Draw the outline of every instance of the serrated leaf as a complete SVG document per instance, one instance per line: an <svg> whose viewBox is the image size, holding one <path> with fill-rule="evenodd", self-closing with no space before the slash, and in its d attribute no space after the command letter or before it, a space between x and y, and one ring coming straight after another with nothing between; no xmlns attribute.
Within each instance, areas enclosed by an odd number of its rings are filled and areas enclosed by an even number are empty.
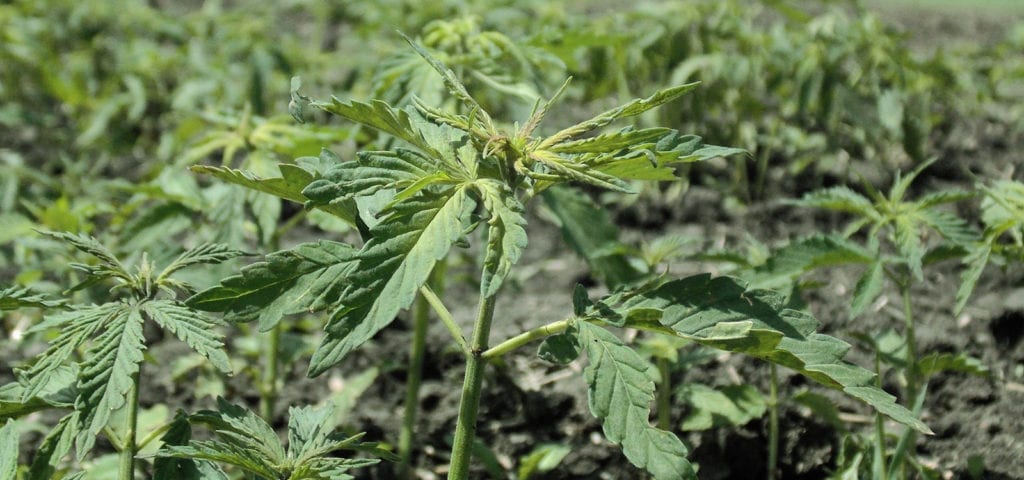
<svg viewBox="0 0 1024 480"><path fill-rule="evenodd" d="M224 279L220 284L197 294L186 302L188 306L205 311L224 312L229 320L246 321L259 318L262 332L271 329L285 315L324 310L333 305L349 283L348 278L356 263L356 250L350 245L332 241L322 240L314 243L301 244L291 249L270 253L263 262L254 263L242 269L240 274Z"/></svg>
<svg viewBox="0 0 1024 480"><path fill-rule="evenodd" d="M14 421L6 421L0 428L0 478L7 479L15 479L18 465L20 431L19 433L18 426Z"/></svg>
<svg viewBox="0 0 1024 480"><path fill-rule="evenodd" d="M549 362L561 365L565 365L570 363L578 358L581 352L582 347L579 342L578 335L575 328L563 333L549 336L544 339L538 349L538 357Z"/></svg>
<svg viewBox="0 0 1024 480"><path fill-rule="evenodd" d="M990 242L986 241L975 246L963 260L966 266L961 274L961 281L956 294L956 300L955 313L958 314L962 312L989 260L992 250L992 246Z"/></svg>
<svg viewBox="0 0 1024 480"><path fill-rule="evenodd" d="M203 264L214 264L219 263L248 254L244 252L230 247L224 244L217 244L207 243L192 248L184 252L174 260L161 272L160 277L166 277L177 271L191 266Z"/></svg>
<svg viewBox="0 0 1024 480"><path fill-rule="evenodd" d="M877 254L846 239L832 235L814 235L809 237L795 240L773 251L763 265L756 267L750 278L751 284L761 288L777 286L781 281L787 283L797 277L818 268L848 264L869 264L877 258Z"/></svg>
<svg viewBox="0 0 1024 480"><path fill-rule="evenodd" d="M565 181L576 181L623 193L636 193L630 185L617 177L602 172L588 165L577 163L570 159L562 157L549 151L538 150L530 153L531 158L548 168L551 174L555 175Z"/></svg>
<svg viewBox="0 0 1024 480"><path fill-rule="evenodd" d="M626 104L602 113L589 120L574 125L546 138L538 145L537 149L545 149L568 140L586 132L605 126L618 119L637 115L680 97L696 87L700 83L698 82L663 89L644 99L636 99Z"/></svg>
<svg viewBox="0 0 1024 480"><path fill-rule="evenodd" d="M47 434L36 450L27 478L31 480L52 480L55 468L70 451L78 434L79 412L74 412L61 418L58 422Z"/></svg>
<svg viewBox="0 0 1024 480"><path fill-rule="evenodd" d="M418 148L432 157L436 158L440 156L433 148L418 129L414 128L409 111L393 108L385 102L378 100L374 100L369 103L363 103L355 101L345 103L333 96L330 102L313 102L311 105L325 111L345 118L353 122L367 126L401 139Z"/></svg>
<svg viewBox="0 0 1024 480"><path fill-rule="evenodd" d="M944 238L958 245L967 245L980 240L980 236L976 230L962 218L951 212L933 209L928 209L920 211L920 217L923 223L937 231Z"/></svg>
<svg viewBox="0 0 1024 480"><path fill-rule="evenodd" d="M602 303L629 319L631 309L646 312L644 326L650 329L650 313L661 311L660 325L671 328L675 334L715 348L751 355L792 369L824 385L841 390L867 403L882 413L921 432L930 433L929 429L909 411L895 402L895 398L874 385L874 373L842 360L850 346L839 339L814 332L819 324L809 314L785 308L783 296L768 291L748 290L736 280L725 277L715 277L705 274L669 282L655 288L635 293L626 292L614 295ZM596 309L589 313L598 319L606 316Z"/></svg>
<svg viewBox="0 0 1024 480"><path fill-rule="evenodd" d="M921 239L919 225L915 219L909 216L898 216L893 221L894 228L893 237L893 241L914 277L918 279L923 278L922 265L922 260L925 253Z"/></svg>
<svg viewBox="0 0 1024 480"><path fill-rule="evenodd" d="M0 387L0 421L10 418L18 418L36 411L57 408L72 408L77 394L75 387L77 380L77 369L71 366L62 366L48 372L41 381L42 385L37 394L26 400L22 400L25 395L25 387L19 383L11 383Z"/></svg>
<svg viewBox="0 0 1024 480"><path fill-rule="evenodd" d="M604 434L611 441L621 446L624 454L636 466L645 469L658 479L696 478L696 473L686 458L688 451L682 442L672 433L657 429L650 424L651 403L654 398L654 384L647 372L648 364L638 354L609 332L602 328L587 322L580 322L578 326L579 342L585 348L589 360L583 374L588 385L588 396L591 412L602 421Z"/></svg>
<svg viewBox="0 0 1024 480"><path fill-rule="evenodd" d="M790 202L797 205L846 212L873 219L881 218L870 199L844 186L837 186L805 194L801 199Z"/></svg>
<svg viewBox="0 0 1024 480"><path fill-rule="evenodd" d="M216 324L197 311L189 308L179 302L167 300L158 300L144 303L142 307L144 312L155 322L175 335L195 351L210 361L212 365L222 372L231 374L232 370L226 353L224 349L223 336L215 330Z"/></svg>
<svg viewBox="0 0 1024 480"><path fill-rule="evenodd" d="M605 153L628 148L637 144L653 141L662 138L673 130L667 128L660 127L637 130L628 128L615 132L603 134L583 139L558 143L547 149L552 152L566 154L595 153Z"/></svg>
<svg viewBox="0 0 1024 480"><path fill-rule="evenodd" d="M496 294L513 267L517 263L528 241L525 227L524 208L511 189L506 185L498 181L489 179L480 179L474 183L484 208L490 215L488 222L488 246L481 279L481 296L490 297Z"/></svg>
<svg viewBox="0 0 1024 480"><path fill-rule="evenodd" d="M60 332L45 351L41 354L33 365L26 370L19 372L20 381L25 387L21 400L25 402L39 394L49 381L51 376L55 370L65 365L78 348L100 329L113 322L119 317L127 315L123 304L109 303L103 305L80 308L45 317L43 322L30 329L31 332L44 331L51 328L60 328Z"/></svg>
<svg viewBox="0 0 1024 480"><path fill-rule="evenodd" d="M880 260L876 260L869 265L867 269L863 272L855 287L851 304L851 317L857 317L878 298L883 289L885 280L885 274L884 263Z"/></svg>
<svg viewBox="0 0 1024 480"><path fill-rule="evenodd" d="M683 431L707 430L712 428L741 426L764 415L767 409L767 405L762 395L751 385L731 385L719 388L714 388L700 384L683 384L676 392L677 400L689 407L689 411L680 426Z"/></svg>
<svg viewBox="0 0 1024 480"><path fill-rule="evenodd" d="M51 308L63 307L65 302L59 299L55 300L48 299L45 295L40 294L36 294L27 288L11 287L0 289L0 311L7 310L13 310L21 308L40 308L44 309Z"/></svg>
<svg viewBox="0 0 1024 480"><path fill-rule="evenodd" d="M349 279L350 284L339 301L341 307L334 312L325 328L326 336L312 357L309 374L316 377L390 323L400 311L411 304L418 290L426 281L436 262L446 256L452 245L464 235L465 225L476 204L461 185L440 194L425 192L395 205L387 217L372 229L371 238L356 256L358 264Z"/></svg>
<svg viewBox="0 0 1024 480"><path fill-rule="evenodd" d="M314 179L313 175L300 167L282 163L279 168L283 177L275 178L262 178L252 173L225 167L221 167L197 165L189 168L195 172L210 175L218 179L295 202L305 204L309 199L301 193ZM341 219L350 225L355 225L357 213L354 203L348 202L317 204L318 208Z"/></svg>
<svg viewBox="0 0 1024 480"><path fill-rule="evenodd" d="M70 244L79 250L93 256L100 260L100 267L95 273L99 275L110 276L115 276L125 278L130 276L125 268L111 251L104 246L94 237L83 234L74 234L67 232L61 232L39 231L43 234Z"/></svg>
<svg viewBox="0 0 1024 480"><path fill-rule="evenodd" d="M222 441L202 445L226 445L249 453L242 458L255 458L269 467L269 471L273 471L272 465L281 465L288 456L276 433L264 420L248 409L232 404L221 398L217 398L218 407L217 411L203 411L193 415L189 421L193 423L202 423L211 427ZM197 445L196 441L189 445ZM269 478L275 478L272 473Z"/></svg>
<svg viewBox="0 0 1024 480"><path fill-rule="evenodd" d="M188 458L178 458L160 456L153 461L153 480L226 480L226 476L221 471L219 476L214 472L202 470L211 470L209 463ZM179 410L167 431L160 438L163 448L187 445L191 437L191 429L188 419L188 415Z"/></svg>
<svg viewBox="0 0 1024 480"><path fill-rule="evenodd" d="M366 151L357 153L357 161L341 163L325 172L324 177L311 182L302 192L315 206L326 205L363 196L370 196L382 189L402 189L427 179L444 180L446 176L440 175L443 165L424 154L404 148L396 148L395 151Z"/></svg>
<svg viewBox="0 0 1024 480"><path fill-rule="evenodd" d="M96 436L107 424L113 411L124 407L130 390L137 387L137 376L145 347L143 332L143 318L137 309L129 307L120 310L118 315L110 320L105 330L98 336L82 362L78 385L79 395L75 403L75 411L80 413L78 434L75 442L78 460L81 461L92 448Z"/></svg>

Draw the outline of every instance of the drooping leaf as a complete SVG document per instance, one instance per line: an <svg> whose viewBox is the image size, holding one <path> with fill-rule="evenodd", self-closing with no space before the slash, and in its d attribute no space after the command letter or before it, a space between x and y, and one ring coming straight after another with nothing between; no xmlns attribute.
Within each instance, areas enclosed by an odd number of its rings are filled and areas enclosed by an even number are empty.
<svg viewBox="0 0 1024 480"><path fill-rule="evenodd" d="M581 164L548 151L533 151L530 156L535 160L549 169L551 174L555 175L565 181L571 181L580 182L606 189L623 193L636 193L630 185L617 177L604 173L585 164Z"/></svg>
<svg viewBox="0 0 1024 480"><path fill-rule="evenodd" d="M723 427L741 426L764 415L767 409L766 401L755 388L749 385L731 385L720 388L714 388L700 384L684 384L677 389L676 394L678 400L690 408L681 425L683 431L692 431Z"/></svg>
<svg viewBox="0 0 1024 480"><path fill-rule="evenodd" d="M212 365L222 372L231 374L232 370L226 353L224 349L223 336L216 330L214 322L199 312L187 307L179 302L167 300L157 300L144 303L142 307L144 312L159 325L175 335L195 351L210 361Z"/></svg>
<svg viewBox="0 0 1024 480"><path fill-rule="evenodd" d="M107 424L112 412L124 407L130 390L137 387L137 376L145 347L143 335L143 318L135 306L118 310L118 315L111 319L104 330L97 338L82 362L78 386L79 396L75 403L75 410L80 413L78 434L75 442L78 459L82 460L92 448L96 436Z"/></svg>
<svg viewBox="0 0 1024 480"><path fill-rule="evenodd" d="M627 324L647 328L668 327L677 335L711 347L746 354L788 367L824 385L838 389L869 404L880 412L921 432L930 433L929 429L909 411L895 402L895 398L874 385L874 373L842 360L850 346L841 340L815 332L817 321L807 313L784 308L784 297L768 291L749 290L736 280L726 277L715 277L705 274L669 282L655 288L633 293L626 292L614 295L599 303L627 318ZM589 314L602 319L608 315L595 308Z"/></svg>
<svg viewBox="0 0 1024 480"><path fill-rule="evenodd" d="M388 216L372 229L372 236L356 256L358 263L349 279L350 283L339 301L340 307L334 312L325 328L326 336L312 358L309 374L316 377L390 323L400 311L411 304L418 290L426 281L436 262L445 257L453 244L463 236L465 223L476 204L466 192L466 187L459 186L440 194L425 191L414 197L394 205Z"/></svg>
<svg viewBox="0 0 1024 480"><path fill-rule="evenodd" d="M961 282L956 295L956 299L955 314L962 312L976 285L989 261L992 250L991 242L986 241L978 244L974 248L963 260L967 267L961 272Z"/></svg>
<svg viewBox="0 0 1024 480"><path fill-rule="evenodd" d="M316 178L301 167L285 164L279 166L282 176L278 178L262 178L250 172L223 167L198 165L190 167L192 171L210 175L227 182L239 185L257 191L269 194L295 202L305 204L310 199L303 195L303 190ZM355 225L357 213L354 203L348 202L316 204L318 208L339 218L351 225Z"/></svg>
<svg viewBox="0 0 1024 480"><path fill-rule="evenodd" d="M481 279L481 296L488 297L495 295L515 264L519 259L528 242L525 227L524 208L511 189L503 183L489 179L479 179L474 185L481 198L485 210L490 213L488 236L488 247Z"/></svg>
<svg viewBox="0 0 1024 480"><path fill-rule="evenodd" d="M264 261L247 266L237 275L222 280L221 284L199 293L188 300L186 305L201 310L225 313L227 319L234 321L246 321L259 318L261 331L268 331L285 315L324 310L333 305L349 283L348 278L356 263L356 251L352 246L342 243L322 240L318 242L301 244L291 249L270 253Z"/></svg>
<svg viewBox="0 0 1024 480"><path fill-rule="evenodd" d="M587 322L580 322L578 326L579 342L584 347L589 360L583 374L588 385L588 396L591 412L602 421L604 434L611 442L621 445L623 452L631 463L650 472L657 479L696 478L695 471L687 459L687 448L674 434L655 428L649 421L655 386L647 372L648 364L634 351L607 330Z"/></svg>

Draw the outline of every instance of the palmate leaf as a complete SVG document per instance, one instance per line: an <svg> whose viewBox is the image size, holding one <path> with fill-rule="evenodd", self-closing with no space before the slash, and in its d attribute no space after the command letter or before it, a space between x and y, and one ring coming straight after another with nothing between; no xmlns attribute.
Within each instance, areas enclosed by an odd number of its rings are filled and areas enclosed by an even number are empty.
<svg viewBox="0 0 1024 480"><path fill-rule="evenodd" d="M0 311L7 310L13 310L21 308L52 308L63 307L65 303L63 300L53 300L49 299L44 295L34 293L27 288L9 287L0 289Z"/></svg>
<svg viewBox="0 0 1024 480"><path fill-rule="evenodd" d="M294 165L282 164L278 166L283 177L275 178L262 178L252 173L231 168L199 165L190 167L192 171L209 175L221 180L299 203L306 204L310 199L303 195L303 190L316 179L314 175L302 168ZM357 210L353 202L337 202L335 203L317 203L316 207L341 219L352 226L356 223Z"/></svg>
<svg viewBox="0 0 1024 480"><path fill-rule="evenodd" d="M749 279L750 283L759 288L768 288L776 286L781 282L790 282L795 278L818 268L848 264L868 264L875 261L877 257L876 253L851 241L835 235L815 235L795 240L772 251L765 263L755 268Z"/></svg>
<svg viewBox="0 0 1024 480"><path fill-rule="evenodd" d="M528 242L525 228L524 208L511 189L503 183L488 179L479 179L474 185L480 195L485 210L490 213L487 256L484 260L484 266L481 282L481 296L488 297L495 295L515 264L519 259Z"/></svg>
<svg viewBox="0 0 1024 480"><path fill-rule="evenodd" d="M209 462L188 458L176 458L169 456L162 456L153 460L153 480L227 480L227 476L217 467ZM165 449L172 446L186 446L191 439L191 428L188 421L188 415L179 409L170 426L160 439Z"/></svg>
<svg viewBox="0 0 1024 480"><path fill-rule="evenodd" d="M259 318L261 331L272 329L284 315L323 310L335 304L336 300L348 285L349 274L356 265L355 249L347 244L324 240L318 242L301 244L291 249L270 253L264 261L245 266L239 274L223 280L220 284L197 294L187 301L188 306L204 311L223 312L230 321L247 321Z"/></svg>
<svg viewBox="0 0 1024 480"><path fill-rule="evenodd" d="M838 389L867 403L882 413L921 432L930 433L929 429L909 411L895 402L895 398L875 386L872 372L842 360L850 346L838 339L814 332L818 325L816 319L805 313L784 308L784 300L780 295L765 291L749 290L736 280L725 277L714 278L705 274L669 282L655 288L631 294L625 293L613 295L588 311L588 315L601 319L608 318L607 309L626 319L626 324L648 328L667 327L677 335L716 348L751 355L792 369L826 386Z"/></svg>
<svg viewBox="0 0 1024 480"><path fill-rule="evenodd" d="M179 302L168 300L157 300L144 303L141 308L152 320L175 335L195 351L209 360L213 366L224 373L231 374L232 370L226 352L224 351L223 336L216 331L214 322L197 311L189 308Z"/></svg>
<svg viewBox="0 0 1024 480"><path fill-rule="evenodd" d="M203 424L211 428L222 441L217 443L234 446L241 450L249 452L245 458L257 459L269 466L283 464L288 457L285 449L275 431L261 418L253 412L245 408L230 403L222 398L217 398L217 411L204 410L189 417L192 424ZM274 474L269 476L274 479Z"/></svg>
<svg viewBox="0 0 1024 480"><path fill-rule="evenodd" d="M19 371L19 380L25 386L21 401L26 402L39 394L48 383L55 370L65 365L79 346L86 342L95 332L127 314L125 304L109 303L104 305L84 307L46 317L43 322L33 327L30 331L34 332L43 331L53 328L59 328L60 332L49 346L27 370Z"/></svg>
<svg viewBox="0 0 1024 480"><path fill-rule="evenodd" d="M614 335L601 327L585 322L579 322L577 326L580 343L587 353L589 361L584 370L584 376L588 386L589 405L593 415L602 420L604 435L611 441L621 446L624 454L633 464L648 471L657 479L697 478L695 472L686 458L688 452L684 444L672 433L655 428L650 423L651 403L654 398L654 384L647 372L649 365L635 352Z"/></svg>
<svg viewBox="0 0 1024 480"><path fill-rule="evenodd" d="M98 336L82 362L78 386L79 395L75 403L75 410L80 414L76 448L79 462L91 450L96 436L107 424L112 412L125 406L129 391L135 387L145 344L143 333L143 318L136 306L125 306L107 325L105 331Z"/></svg>
<svg viewBox="0 0 1024 480"><path fill-rule="evenodd" d="M310 377L321 374L390 323L402 309L408 308L420 287L425 283L436 262L446 256L451 246L463 236L468 217L476 205L463 186L457 186L440 193L424 191L414 197L395 204L388 215L371 230L371 238L356 255L358 263L349 279L350 284L339 301L340 307L334 312L325 328L326 336L312 357L309 372Z"/></svg>
<svg viewBox="0 0 1024 480"><path fill-rule="evenodd" d="M301 192L316 206L334 203L343 200L372 195L381 189L399 189L415 184L423 179L435 178L439 180L444 177L434 177L442 169L442 165L437 161L418 152L397 147L394 151L366 151L357 153L357 161L341 163L325 172L324 178L313 181Z"/></svg>

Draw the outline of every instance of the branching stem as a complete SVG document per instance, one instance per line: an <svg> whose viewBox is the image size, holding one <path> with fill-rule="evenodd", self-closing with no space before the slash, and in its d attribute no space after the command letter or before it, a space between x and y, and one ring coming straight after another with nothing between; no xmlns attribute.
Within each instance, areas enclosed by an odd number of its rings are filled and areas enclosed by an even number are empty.
<svg viewBox="0 0 1024 480"><path fill-rule="evenodd" d="M430 287L425 285L420 288L419 292L429 304L452 335L454 341L457 343L464 355L468 356L472 355L472 350L467 342L462 330L456 322L453 316L442 301Z"/></svg>
<svg viewBox="0 0 1024 480"><path fill-rule="evenodd" d="M470 352L467 356L467 362L454 441L448 480L467 480L472 447L474 442L483 375L487 361L482 355L488 346L488 340L492 322L496 295L481 298L477 319L474 327L473 340Z"/></svg>

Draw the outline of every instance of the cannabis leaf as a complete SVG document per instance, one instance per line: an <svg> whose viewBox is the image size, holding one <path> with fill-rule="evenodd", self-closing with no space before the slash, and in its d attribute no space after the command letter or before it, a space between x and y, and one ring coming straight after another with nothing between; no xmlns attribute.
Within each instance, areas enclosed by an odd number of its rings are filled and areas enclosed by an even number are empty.
<svg viewBox="0 0 1024 480"><path fill-rule="evenodd" d="M739 281L726 277L715 277L705 274L668 282L662 285L632 293L627 292L610 296L591 307L585 317L659 331L665 329L674 334L714 348L751 355L792 369L828 387L838 389L870 405L880 412L921 432L930 433L929 429L909 411L895 402L895 398L874 385L874 373L842 360L850 346L841 340L815 332L818 323L809 314L785 308L783 296L767 291L748 290ZM616 316L608 316L609 308Z"/></svg>
<svg viewBox="0 0 1024 480"><path fill-rule="evenodd" d="M227 321L242 322L258 318L261 332L270 330L286 315L325 310L337 304L337 299L349 284L348 277L356 265L356 249L347 244L325 240L320 240L269 254L263 262L254 263L243 268L239 274L222 280L220 285L205 290L188 299L187 305L198 310L224 313Z"/></svg>
<svg viewBox="0 0 1024 480"><path fill-rule="evenodd" d="M309 374L316 377L390 323L400 310L407 308L412 302L418 289L425 283L436 262L446 256L451 246L463 236L471 213L476 206L466 187L454 187L440 193L434 193L425 190L413 197L395 204L389 212L371 231L371 238L355 256L357 263L349 279L349 285L338 301L341 306L333 314L325 327L326 335L311 361Z"/></svg>
<svg viewBox="0 0 1024 480"><path fill-rule="evenodd" d="M622 446L623 452L633 465L646 469L657 479L695 478L695 472L686 458L688 451L681 441L673 434L653 427L649 421L654 393L654 384L647 372L648 364L634 351L605 329L586 322L581 322L577 325L579 334L579 343L585 347L589 360L583 374L589 387L588 394L590 409L596 417L602 420L605 436L611 441Z"/></svg>
<svg viewBox="0 0 1024 480"><path fill-rule="evenodd" d="M474 184L482 200L484 208L492 216L489 220L487 256L484 260L484 268L481 280L481 295L488 297L494 296L520 256L527 243L527 235L525 230L524 207L507 185L491 179L480 179Z"/></svg>
<svg viewBox="0 0 1024 480"><path fill-rule="evenodd" d="M0 428L0 478L7 478L12 479L16 478L17 466L18 466L19 442L20 433L17 424L13 421L6 421Z"/></svg>
<svg viewBox="0 0 1024 480"><path fill-rule="evenodd" d="M188 417L189 423L209 426L213 430L216 440L201 441L193 440L184 445L165 445L156 455L162 457L223 463L236 466L251 474L267 478L297 480L344 480L353 478L347 471L379 463L379 458L349 459L329 456L340 450L353 450L367 452L377 457L393 459L391 454L377 448L376 444L359 442L363 434L348 436L334 433L334 408L331 403L319 408L307 407L289 409L288 444L287 449L272 428L254 413L219 398L217 411L203 411Z"/></svg>
<svg viewBox="0 0 1024 480"><path fill-rule="evenodd" d="M19 287L11 287L0 289L0 311L5 310L13 310L21 308L56 308L64 305L64 301L50 299L43 295L34 293L27 288Z"/></svg>
<svg viewBox="0 0 1024 480"><path fill-rule="evenodd" d="M160 291L173 294L175 288L190 290L188 283L171 277L174 273L190 266L222 262L245 254L222 245L203 244L186 251L160 272L143 256L142 264L130 272L114 254L93 237L66 233L46 232L49 236L66 241L76 248L97 258L98 265L73 264L88 274L83 284L92 284L108 279L115 279L126 295L100 305L72 306L70 310L46 316L32 331L60 330L49 346L29 367L17 370L21 389L19 401L24 409L39 401L53 403L57 400L52 392L55 379L68 375L74 378L72 413L65 417L43 445L47 460L38 460L32 470L44 472L70 450L73 438L79 461L83 459L93 447L97 435L107 427L113 413L124 408L137 409L132 392L137 391L145 342L142 325L149 319L179 337L223 372L231 373L221 336L214 328L216 323L173 299L159 299ZM73 361L72 356L84 347L83 360Z"/></svg>
<svg viewBox="0 0 1024 480"><path fill-rule="evenodd" d="M985 225L983 236L970 246L967 254L963 260L966 265L961 277L961 283L956 296L956 313L962 311L993 254L1017 261L1024 260L1024 183L1010 180L1000 180L988 185L977 186L984 194L982 202L982 220Z"/></svg>

